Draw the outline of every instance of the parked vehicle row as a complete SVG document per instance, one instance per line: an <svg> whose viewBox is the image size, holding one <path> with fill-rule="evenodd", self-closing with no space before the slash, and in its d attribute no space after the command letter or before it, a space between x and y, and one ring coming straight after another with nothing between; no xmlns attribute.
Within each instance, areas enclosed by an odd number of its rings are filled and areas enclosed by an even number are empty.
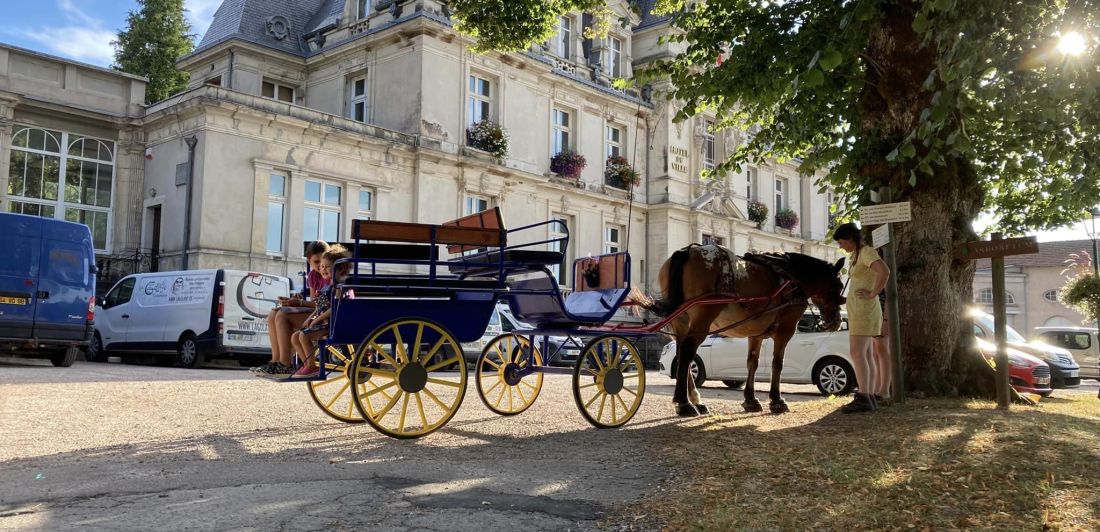
<svg viewBox="0 0 1100 532"><path fill-rule="evenodd" d="M811 314L807 314L787 347L784 359L783 382L793 384L814 384L822 395L844 395L850 393L857 384L849 352L849 340L846 328L835 332L824 332ZM1046 396L1055 388L1072 388L1080 385L1079 368L1068 351L1042 342L1029 342L1009 327L1008 350L1010 382L1018 391ZM709 336L700 347L690 369L696 384L700 386L707 381L719 381L733 389L740 389L747 378L747 339ZM993 339L993 321L989 315L974 309L970 314L979 351L988 362L995 356L995 345L989 341ZM773 346L769 339L763 343L756 378L762 381L770 378ZM671 341L664 347L660 360L660 371L671 378L675 375L676 343Z"/></svg>

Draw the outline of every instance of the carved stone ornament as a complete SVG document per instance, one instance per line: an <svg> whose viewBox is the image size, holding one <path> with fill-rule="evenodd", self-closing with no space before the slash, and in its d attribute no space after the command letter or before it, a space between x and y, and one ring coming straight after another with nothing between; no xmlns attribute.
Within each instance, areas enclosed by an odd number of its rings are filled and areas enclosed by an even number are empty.
<svg viewBox="0 0 1100 532"><path fill-rule="evenodd" d="M266 32L277 40L282 41L289 35L290 27L290 23L288 19L281 15L275 15L268 18L266 22Z"/></svg>

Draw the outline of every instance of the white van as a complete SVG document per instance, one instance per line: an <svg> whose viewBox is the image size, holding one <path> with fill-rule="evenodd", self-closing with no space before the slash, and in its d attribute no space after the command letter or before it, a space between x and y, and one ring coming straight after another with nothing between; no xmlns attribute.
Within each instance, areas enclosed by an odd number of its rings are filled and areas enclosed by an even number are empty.
<svg viewBox="0 0 1100 532"><path fill-rule="evenodd" d="M95 307L95 329L88 355L89 360L104 360L109 353L143 353L174 356L176 364L185 367L196 367L208 358L240 356L249 359L270 354L266 317L279 298L289 296L292 286L289 278L253 272L229 270L192 270L134 274L121 279Z"/></svg>

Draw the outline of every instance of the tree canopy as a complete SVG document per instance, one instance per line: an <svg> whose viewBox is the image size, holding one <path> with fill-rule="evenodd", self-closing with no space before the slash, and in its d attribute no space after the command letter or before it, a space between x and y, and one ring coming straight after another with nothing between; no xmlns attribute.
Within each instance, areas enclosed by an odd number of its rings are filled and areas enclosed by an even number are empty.
<svg viewBox="0 0 1100 532"><path fill-rule="evenodd" d="M971 223L983 209L994 214L996 228L1010 234L1079 221L1100 196L1100 30L1100 0L705 0L657 0L654 13L671 15L665 58L643 63L640 83L665 84L678 121L710 108L719 119L718 127L754 130L717 171L723 172L766 159L798 160L804 173L824 172L822 184L840 192L849 214L868 201L868 191L890 185L894 199L911 202L914 221L894 226L906 377L914 389L931 393L953 393L976 388L972 332L962 308L970 303L973 264L952 258L952 248L975 238ZM571 9L599 9L604 0L462 0L452 3L460 29L478 38L477 49L518 50L551 37L559 16Z"/></svg>
<svg viewBox="0 0 1100 532"><path fill-rule="evenodd" d="M159 101L185 88L189 77L188 73L178 70L175 65L177 59L193 50L191 28L184 15L183 0L138 0L139 7L138 11L130 11L127 18L127 28L118 33L118 40L113 43L115 47L115 68L128 73L144 76L150 79L146 88L146 102Z"/></svg>

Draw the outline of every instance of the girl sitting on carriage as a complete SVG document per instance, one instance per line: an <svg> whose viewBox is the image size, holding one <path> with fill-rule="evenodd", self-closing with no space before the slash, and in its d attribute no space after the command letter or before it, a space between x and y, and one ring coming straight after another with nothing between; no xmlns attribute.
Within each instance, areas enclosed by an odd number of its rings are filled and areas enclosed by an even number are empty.
<svg viewBox="0 0 1100 532"><path fill-rule="evenodd" d="M291 343L302 361L301 365L291 378L313 378L319 374L315 351L315 343L328 334L329 322L332 312L332 301L337 298L352 297L351 293L344 294L337 286L345 280L350 272L351 264L346 262L336 265L337 261L352 257L350 251L339 245L334 245L321 256L320 274L331 283L318 295L314 312L305 321L301 329L292 334Z"/></svg>

